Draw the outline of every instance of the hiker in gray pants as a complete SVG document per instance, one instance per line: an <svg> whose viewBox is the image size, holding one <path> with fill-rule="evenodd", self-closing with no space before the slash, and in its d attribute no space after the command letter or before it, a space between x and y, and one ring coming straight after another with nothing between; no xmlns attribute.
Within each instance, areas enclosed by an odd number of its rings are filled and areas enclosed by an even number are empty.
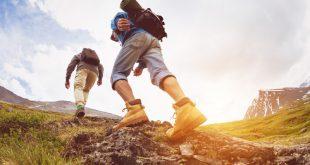
<svg viewBox="0 0 310 165"><path fill-rule="evenodd" d="M190 99L186 97L175 77L168 69L164 62L159 41L159 40L141 28L136 27L129 18L127 12L119 12L111 22L111 27L113 31L111 38L112 40L121 42L122 47L115 61L111 77L112 88L121 96L125 103L128 112L120 122L112 128L116 130L121 128L143 122L149 121L148 117L147 117L140 99L136 99L128 82L127 79L133 69L135 63L139 63L138 67L134 69L134 76L140 76L144 68L147 68L150 74L152 84L154 84L167 93L174 99L175 103L173 106L176 111L176 122L173 128L169 129L166 133L169 138L174 139L184 136L184 133L195 128L204 122L206 119L202 113L196 108L194 103Z"/></svg>

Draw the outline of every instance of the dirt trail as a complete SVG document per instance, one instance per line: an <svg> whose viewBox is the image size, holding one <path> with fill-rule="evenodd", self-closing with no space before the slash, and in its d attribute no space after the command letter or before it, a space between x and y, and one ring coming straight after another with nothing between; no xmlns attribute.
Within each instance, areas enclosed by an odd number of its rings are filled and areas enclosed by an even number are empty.
<svg viewBox="0 0 310 165"><path fill-rule="evenodd" d="M72 122L70 121L64 122L62 126L69 126L82 125L92 127L106 127L106 129L100 133L82 133L75 136L69 141L63 155L65 158L82 156L82 160L86 164L174 164L240 164L310 164L310 144L290 147L269 146L240 139L213 132L207 132L193 131L187 137L176 142L170 142L165 135L165 131L172 126L166 122L151 122L131 127L127 127L114 132L108 130L117 121L109 119L87 118L79 122Z"/></svg>

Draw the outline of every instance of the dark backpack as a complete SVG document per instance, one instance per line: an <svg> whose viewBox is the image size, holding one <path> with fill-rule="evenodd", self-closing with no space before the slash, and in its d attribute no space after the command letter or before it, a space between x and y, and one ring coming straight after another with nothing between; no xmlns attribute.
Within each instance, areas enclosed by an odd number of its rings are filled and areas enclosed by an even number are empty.
<svg viewBox="0 0 310 165"><path fill-rule="evenodd" d="M88 48L84 48L81 53L81 61L85 62L85 63L97 66L99 66L100 62L100 60L98 56L94 50Z"/></svg>
<svg viewBox="0 0 310 165"><path fill-rule="evenodd" d="M164 25L165 25L163 17L159 15L154 14L150 8L145 9L147 10L143 10L139 12L134 15L133 21L136 26L141 28L143 29L154 36L155 37L160 40L162 40L162 38L167 37L167 33L165 31Z"/></svg>

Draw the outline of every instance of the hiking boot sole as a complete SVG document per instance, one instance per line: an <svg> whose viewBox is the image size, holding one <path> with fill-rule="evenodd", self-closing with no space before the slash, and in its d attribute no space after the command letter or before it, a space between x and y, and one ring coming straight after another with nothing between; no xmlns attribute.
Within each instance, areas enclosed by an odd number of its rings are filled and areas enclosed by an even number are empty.
<svg viewBox="0 0 310 165"><path fill-rule="evenodd" d="M192 130L193 130L202 124L208 119L202 115L198 117L189 124L184 128L176 132L171 136L167 135L168 136L170 140L177 140L185 136ZM168 129L167 133L169 131Z"/></svg>
<svg viewBox="0 0 310 165"><path fill-rule="evenodd" d="M134 120L124 123L120 123L113 127L113 131L115 131L124 127L136 125L144 123L149 122L149 120L147 116L146 115L141 117L140 117Z"/></svg>
<svg viewBox="0 0 310 165"><path fill-rule="evenodd" d="M75 117L82 118L85 116L85 112L79 112L75 115L77 116Z"/></svg>

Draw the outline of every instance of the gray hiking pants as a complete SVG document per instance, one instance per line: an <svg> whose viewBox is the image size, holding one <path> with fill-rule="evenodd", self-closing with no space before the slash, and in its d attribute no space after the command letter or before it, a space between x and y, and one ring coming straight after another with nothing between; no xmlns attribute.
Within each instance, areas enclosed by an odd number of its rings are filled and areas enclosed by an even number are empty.
<svg viewBox="0 0 310 165"><path fill-rule="evenodd" d="M114 90L114 84L119 80L127 80L127 78L130 74L132 70L134 65L138 60L144 63L148 70L150 74L152 84L159 86L162 90L161 82L167 77L173 76L174 77L172 73L168 70L165 64L163 59L160 45L158 39L154 37L146 32L140 32L126 40L121 49L115 61L111 77L111 83Z"/></svg>

